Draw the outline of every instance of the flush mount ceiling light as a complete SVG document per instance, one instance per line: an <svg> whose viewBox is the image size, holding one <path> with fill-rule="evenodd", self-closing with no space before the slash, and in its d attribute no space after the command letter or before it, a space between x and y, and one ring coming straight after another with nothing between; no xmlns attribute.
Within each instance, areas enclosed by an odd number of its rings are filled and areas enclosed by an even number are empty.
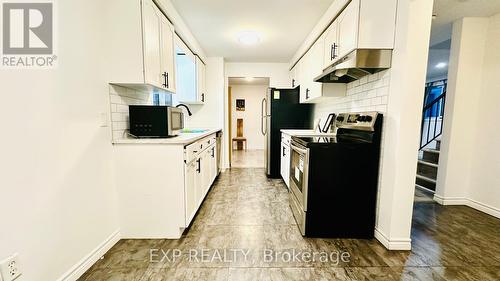
<svg viewBox="0 0 500 281"><path fill-rule="evenodd" d="M251 45L255 45L259 43L260 41L260 34L254 31L241 31L243 32L239 32L237 36L238 40L241 44L250 46Z"/></svg>
<svg viewBox="0 0 500 281"><path fill-rule="evenodd" d="M443 68L447 66L447 63L443 62L441 62L437 64L434 66L437 68Z"/></svg>

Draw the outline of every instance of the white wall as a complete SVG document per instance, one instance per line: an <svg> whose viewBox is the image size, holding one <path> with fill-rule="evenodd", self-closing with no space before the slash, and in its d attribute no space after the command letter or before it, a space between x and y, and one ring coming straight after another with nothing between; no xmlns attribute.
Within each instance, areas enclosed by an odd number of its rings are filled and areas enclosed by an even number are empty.
<svg viewBox="0 0 500 281"><path fill-rule="evenodd" d="M204 105L189 105L194 116L187 117L187 121L186 124L188 128L224 128L224 95L225 91L224 66L224 59L221 57L210 57L207 59L206 72L206 97Z"/></svg>
<svg viewBox="0 0 500 281"><path fill-rule="evenodd" d="M466 18L456 21L453 26L452 47L450 60L449 87L445 112L444 127L436 193L435 197L438 202L448 205L467 205L500 218L500 192L498 188L500 181L498 173L500 169L499 155L497 147L500 143L500 135L496 121L497 109L500 99L498 93L500 89L500 58L498 51L500 44L500 14L489 18Z"/></svg>
<svg viewBox="0 0 500 281"><path fill-rule="evenodd" d="M500 173L500 151L498 148L500 144L500 130L498 124L498 105L500 105L500 52L500 14L490 18L486 39L486 45L482 77L481 91L478 103L478 118L480 118L476 124L475 130L474 151L471 174L471 181L468 193L469 199L473 201L473 205L480 205L474 206L500 218Z"/></svg>
<svg viewBox="0 0 500 281"><path fill-rule="evenodd" d="M261 77L270 78L270 87L281 88L291 88L291 82L289 74L289 63L226 63L226 77Z"/></svg>
<svg viewBox="0 0 500 281"><path fill-rule="evenodd" d="M237 119L243 119L243 135L247 138L248 150L265 149L265 138L261 132L261 101L266 96L268 85L231 85L232 93L232 137L236 137L237 129ZM245 111L236 111L236 99L245 99ZM233 145L236 149L236 144Z"/></svg>
<svg viewBox="0 0 500 281"><path fill-rule="evenodd" d="M464 128L475 128L477 118L471 117L476 115L481 85L482 69L488 22L485 18L467 18L455 22L453 26L448 85L443 130L439 171L437 180L436 195L437 200L444 197L448 200L463 200L466 196L466 191L470 181L471 158L474 153L474 135L467 132Z"/></svg>
<svg viewBox="0 0 500 281"><path fill-rule="evenodd" d="M109 113L107 72L111 71L110 66L101 63L106 53L106 36L102 27L106 18L102 1L94 0L76 1L58 1L58 13L57 40L59 67L52 70L0 70L2 103L5 105L0 112L0 118L10 122L4 122L0 148L2 157L0 172L0 192L1 196L0 213L4 214L0 234L0 259L17 252L22 264L23 274L18 281L47 280L56 280L119 229L111 157L111 132L109 127L100 127L100 113Z"/></svg>

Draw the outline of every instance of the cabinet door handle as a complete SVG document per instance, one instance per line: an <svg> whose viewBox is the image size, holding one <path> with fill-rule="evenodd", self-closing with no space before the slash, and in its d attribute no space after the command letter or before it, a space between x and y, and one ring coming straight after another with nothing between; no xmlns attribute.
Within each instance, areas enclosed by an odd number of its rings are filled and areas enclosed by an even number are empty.
<svg viewBox="0 0 500 281"><path fill-rule="evenodd" d="M295 79L292 79L292 88L296 87L295 86Z"/></svg>
<svg viewBox="0 0 500 281"><path fill-rule="evenodd" d="M166 74L166 88L169 88L169 75L167 71Z"/></svg>
<svg viewBox="0 0 500 281"><path fill-rule="evenodd" d="M205 102L205 95L206 94L202 93L202 100L201 98L202 102Z"/></svg>
<svg viewBox="0 0 500 281"><path fill-rule="evenodd" d="M286 156L285 149L285 147L283 147L283 153L282 151L283 156Z"/></svg>
<svg viewBox="0 0 500 281"><path fill-rule="evenodd" d="M197 160L198 167L196 171L199 173L201 172L201 158Z"/></svg>
<svg viewBox="0 0 500 281"><path fill-rule="evenodd" d="M338 46L335 42L332 46L333 50L333 59L337 58L338 55L337 54Z"/></svg>
<svg viewBox="0 0 500 281"><path fill-rule="evenodd" d="M165 89L166 88L168 87L168 76L167 72L166 72L162 73L162 75L164 80L164 84L163 82L162 85Z"/></svg>
<svg viewBox="0 0 500 281"><path fill-rule="evenodd" d="M213 159L215 156L215 148L212 148L212 155L211 155Z"/></svg>
<svg viewBox="0 0 500 281"><path fill-rule="evenodd" d="M335 59L334 58L334 46L336 44L331 45L331 50L330 54L331 56L331 60Z"/></svg>
<svg viewBox="0 0 500 281"><path fill-rule="evenodd" d="M309 99L309 93L310 91L307 87L306 92L306 99Z"/></svg>

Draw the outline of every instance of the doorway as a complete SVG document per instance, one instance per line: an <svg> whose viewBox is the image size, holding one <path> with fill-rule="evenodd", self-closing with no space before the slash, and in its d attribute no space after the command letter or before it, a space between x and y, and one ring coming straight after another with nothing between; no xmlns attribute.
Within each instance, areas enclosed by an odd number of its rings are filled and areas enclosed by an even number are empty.
<svg viewBox="0 0 500 281"><path fill-rule="evenodd" d="M434 21L432 27L429 48L428 63L425 90L423 94L423 103L421 129L419 144L419 153L417 161L417 170L415 184L415 202L434 202L434 195L436 188L441 142L441 136L443 132L443 122L448 80L448 66L450 58L452 29L451 31L451 25L447 29Z"/></svg>
<svg viewBox="0 0 500 281"><path fill-rule="evenodd" d="M230 168L265 168L265 137L261 131L261 103L265 96L269 87L269 78L263 77L229 77L228 82L228 104L229 150Z"/></svg>

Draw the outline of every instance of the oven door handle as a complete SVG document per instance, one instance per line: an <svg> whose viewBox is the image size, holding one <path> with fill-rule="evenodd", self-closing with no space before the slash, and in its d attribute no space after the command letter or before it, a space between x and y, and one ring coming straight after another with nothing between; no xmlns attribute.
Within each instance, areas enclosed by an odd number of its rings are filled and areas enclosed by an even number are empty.
<svg viewBox="0 0 500 281"><path fill-rule="evenodd" d="M300 148L292 144L289 146L294 150L298 152L300 154L305 155L307 154L307 150L305 149Z"/></svg>

